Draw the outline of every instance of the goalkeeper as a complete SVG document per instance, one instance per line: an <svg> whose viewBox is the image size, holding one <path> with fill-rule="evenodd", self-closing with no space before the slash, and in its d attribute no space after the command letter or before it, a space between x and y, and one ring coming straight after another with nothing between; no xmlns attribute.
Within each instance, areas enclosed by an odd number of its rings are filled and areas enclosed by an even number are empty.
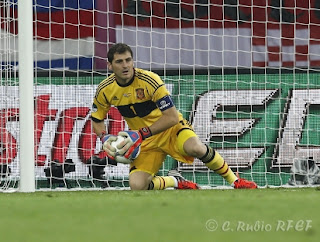
<svg viewBox="0 0 320 242"><path fill-rule="evenodd" d="M155 73L134 67L133 54L132 50L128 45L121 43L116 43L108 50L108 67L113 73L98 85L93 102L91 116L94 130L103 142L103 147L109 158L115 158L115 148L109 144L117 137L106 133L104 120L111 106L116 107L127 122L131 131L123 131L118 134L126 137L126 141L121 150L126 158L132 157L132 153L137 154L137 148L142 150L130 165L129 183L131 190L164 189L170 187L174 187L178 189L198 189L197 184L184 179L177 171L170 171L167 176L156 176L167 155L181 162L192 164L195 157L200 159L207 167L219 174L231 185L235 188L256 188L257 186L254 182L243 179L237 177L217 151L202 143L189 124L177 110L162 79Z"/></svg>

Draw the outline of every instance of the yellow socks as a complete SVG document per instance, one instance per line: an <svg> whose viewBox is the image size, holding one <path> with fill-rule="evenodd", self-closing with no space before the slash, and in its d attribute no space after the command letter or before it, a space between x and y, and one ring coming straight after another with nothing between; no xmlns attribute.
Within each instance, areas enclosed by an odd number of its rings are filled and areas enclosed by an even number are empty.
<svg viewBox="0 0 320 242"><path fill-rule="evenodd" d="M213 148L207 146L207 153L201 158L200 159L204 162L207 167L223 177L229 184L233 184L234 181L238 179L237 177L229 167L228 165L217 151L213 150Z"/></svg>
<svg viewBox="0 0 320 242"><path fill-rule="evenodd" d="M212 170L223 177L229 184L231 184L238 179L237 177L229 167L220 154L212 148L207 146L207 150L206 154L202 157L200 158L208 168ZM150 184L148 189L151 190L162 190L171 187L177 187L178 183L177 179L175 177L171 176L154 176Z"/></svg>
<svg viewBox="0 0 320 242"><path fill-rule="evenodd" d="M172 176L154 176L149 186L149 190L162 190L171 187L177 187L177 182L178 182L176 178Z"/></svg>

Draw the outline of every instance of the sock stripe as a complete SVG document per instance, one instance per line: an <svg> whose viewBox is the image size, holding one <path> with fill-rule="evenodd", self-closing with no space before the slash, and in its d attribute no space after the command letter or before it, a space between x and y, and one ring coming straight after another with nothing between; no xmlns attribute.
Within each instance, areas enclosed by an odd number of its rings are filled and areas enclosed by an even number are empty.
<svg viewBox="0 0 320 242"><path fill-rule="evenodd" d="M219 153L214 151L214 156L210 161L205 164L207 167L223 177L229 184L232 184L237 178L235 174L233 172L229 167L227 162L223 159Z"/></svg>
<svg viewBox="0 0 320 242"><path fill-rule="evenodd" d="M222 167L223 169L226 163L225 160L223 164L220 168L213 170L216 172L222 169Z"/></svg>
<svg viewBox="0 0 320 242"><path fill-rule="evenodd" d="M209 151L208 145L207 147L206 145L207 149L207 150L204 156L198 159L202 160L208 155Z"/></svg>
<svg viewBox="0 0 320 242"><path fill-rule="evenodd" d="M164 189L165 187L165 179L164 178L160 176L159 178L161 178L162 182L163 185L161 189ZM161 180L160 183L161 184ZM159 186L161 187L161 185Z"/></svg>
<svg viewBox="0 0 320 242"><path fill-rule="evenodd" d="M165 189L169 187L176 187L176 178L175 178L172 176L154 176L149 186L149 189L157 190L161 190Z"/></svg>
<svg viewBox="0 0 320 242"><path fill-rule="evenodd" d="M199 159L202 160L203 163L208 163L214 159L215 155L215 150L212 148L206 145L207 149L206 154L202 157Z"/></svg>
<svg viewBox="0 0 320 242"><path fill-rule="evenodd" d="M160 190L161 188L161 178L158 176L156 176L155 179L159 180L156 182L160 184L158 184L159 187L155 189Z"/></svg>
<svg viewBox="0 0 320 242"><path fill-rule="evenodd" d="M229 166L228 168L225 172L220 175L224 176L228 171L229 173Z"/></svg>

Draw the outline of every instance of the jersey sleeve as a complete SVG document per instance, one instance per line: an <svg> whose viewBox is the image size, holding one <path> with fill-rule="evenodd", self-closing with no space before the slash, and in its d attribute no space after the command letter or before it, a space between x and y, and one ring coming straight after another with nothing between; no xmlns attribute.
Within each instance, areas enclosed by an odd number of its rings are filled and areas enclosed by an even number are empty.
<svg viewBox="0 0 320 242"><path fill-rule="evenodd" d="M153 73L152 77L153 81L152 86L151 84L152 101L156 103L158 103L156 102L166 96L170 96L170 92L167 89L164 82L163 81L157 74Z"/></svg>
<svg viewBox="0 0 320 242"><path fill-rule="evenodd" d="M160 111L164 111L174 106L175 106L169 92L166 87L164 82L163 81L159 76L155 74L154 78L155 79L158 85L155 89L153 93L152 100L157 106L160 110Z"/></svg>
<svg viewBox="0 0 320 242"><path fill-rule="evenodd" d="M99 121L103 121L105 118L111 106L105 98L102 91L100 91L94 98L92 107L91 112L91 116L93 120Z"/></svg>

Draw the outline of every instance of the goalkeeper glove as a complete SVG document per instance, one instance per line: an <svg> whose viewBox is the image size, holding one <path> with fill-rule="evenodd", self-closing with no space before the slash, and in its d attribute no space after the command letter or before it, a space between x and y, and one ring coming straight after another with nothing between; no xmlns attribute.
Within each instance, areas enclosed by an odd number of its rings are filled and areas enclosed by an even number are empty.
<svg viewBox="0 0 320 242"><path fill-rule="evenodd" d="M142 142L142 137L138 131L122 131L117 134L125 139L116 147L119 149L118 154L123 156L128 159L134 159L139 155L140 151L140 146Z"/></svg>
<svg viewBox="0 0 320 242"><path fill-rule="evenodd" d="M112 142L117 140L117 136L112 135L108 134L109 135L103 134L102 135L101 140L103 145L103 149L106 153L108 158L115 160L116 153L116 149L111 145Z"/></svg>
<svg viewBox="0 0 320 242"><path fill-rule="evenodd" d="M119 149L118 154L122 155L126 158L134 159L139 155L140 151L140 146L143 140L151 136L153 136L149 127L145 127L140 129L138 130L140 131L122 131L117 134L123 137L124 137L124 141L123 141L119 144L117 148Z"/></svg>

